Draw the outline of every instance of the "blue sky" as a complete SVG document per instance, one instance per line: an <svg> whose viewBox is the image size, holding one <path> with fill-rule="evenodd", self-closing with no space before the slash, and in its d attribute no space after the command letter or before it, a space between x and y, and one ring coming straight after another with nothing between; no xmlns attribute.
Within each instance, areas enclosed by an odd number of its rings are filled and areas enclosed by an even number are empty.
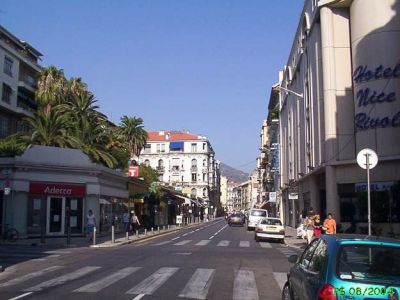
<svg viewBox="0 0 400 300"><path fill-rule="evenodd" d="M0 4L0 23L19 38L25 40L44 54L42 65L47 66L53 64L63 69L68 77L75 76L82 77L98 100L102 111L113 121L117 123L123 114L143 117L146 130L172 129L183 130L208 136L219 160L232 166L247 171L254 169L260 141L259 137L262 121L266 116L270 88L278 79L278 72L286 63L303 4L303 0L134 0L59 1L51 0L2 0Z"/></svg>

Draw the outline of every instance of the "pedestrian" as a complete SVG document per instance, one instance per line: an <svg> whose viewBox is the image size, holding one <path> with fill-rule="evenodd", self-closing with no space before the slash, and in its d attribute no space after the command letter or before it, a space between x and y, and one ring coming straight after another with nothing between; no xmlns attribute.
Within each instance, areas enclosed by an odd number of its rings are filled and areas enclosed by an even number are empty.
<svg viewBox="0 0 400 300"><path fill-rule="evenodd" d="M336 227L337 227L335 219L333 217L332 213L328 213L328 215L327 220L326 218L323 224L324 229L325 227L325 234L336 234Z"/></svg>
<svg viewBox="0 0 400 300"><path fill-rule="evenodd" d="M134 211L131 211L131 225L133 233L134 234L135 234L137 229L139 228L137 227L141 225L140 224L138 217L136 216Z"/></svg>
<svg viewBox="0 0 400 300"><path fill-rule="evenodd" d="M317 213L314 218L314 226L313 235L314 237L318 237L322 234L322 230L323 224L321 220L319 215Z"/></svg>
<svg viewBox="0 0 400 300"><path fill-rule="evenodd" d="M129 232L129 225L130 227L129 218L129 214L130 213L126 212L122 215L124 216L122 217L125 230L125 232Z"/></svg>
<svg viewBox="0 0 400 300"><path fill-rule="evenodd" d="M94 241L93 240L93 234L94 228L96 225L96 220L95 215L94 215L92 210L90 209L89 208L86 220L87 228L88 238L88 242Z"/></svg>
<svg viewBox="0 0 400 300"><path fill-rule="evenodd" d="M307 242L308 244L311 243L313 237L314 231L314 211L312 207L311 207L307 216L305 220L306 231L307 235Z"/></svg>

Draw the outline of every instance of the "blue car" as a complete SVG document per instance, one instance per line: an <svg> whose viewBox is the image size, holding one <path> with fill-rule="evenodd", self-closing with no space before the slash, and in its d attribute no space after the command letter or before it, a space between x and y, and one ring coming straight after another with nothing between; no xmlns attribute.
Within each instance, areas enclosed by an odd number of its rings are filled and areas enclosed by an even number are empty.
<svg viewBox="0 0 400 300"><path fill-rule="evenodd" d="M282 291L282 299L319 300L333 300L386 299L399 300L400 288L400 240L354 234L352 235L323 235L315 239L309 244L300 257L296 255L289 257L289 262L294 263L288 274L288 279Z"/></svg>

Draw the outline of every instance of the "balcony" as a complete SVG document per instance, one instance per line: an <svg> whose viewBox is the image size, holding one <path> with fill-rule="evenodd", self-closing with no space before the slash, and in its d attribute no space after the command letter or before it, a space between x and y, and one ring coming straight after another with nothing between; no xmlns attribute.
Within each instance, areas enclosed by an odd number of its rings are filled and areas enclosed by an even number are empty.
<svg viewBox="0 0 400 300"><path fill-rule="evenodd" d="M26 90L32 93L35 93L36 88L36 84L35 80L32 76L26 75L21 75L18 82L18 87Z"/></svg>
<svg viewBox="0 0 400 300"><path fill-rule="evenodd" d="M191 172L197 172L198 169L197 166L191 166Z"/></svg>
<svg viewBox="0 0 400 300"><path fill-rule="evenodd" d="M157 172L161 174L162 174L166 171L165 170L164 166L157 166L156 169Z"/></svg>

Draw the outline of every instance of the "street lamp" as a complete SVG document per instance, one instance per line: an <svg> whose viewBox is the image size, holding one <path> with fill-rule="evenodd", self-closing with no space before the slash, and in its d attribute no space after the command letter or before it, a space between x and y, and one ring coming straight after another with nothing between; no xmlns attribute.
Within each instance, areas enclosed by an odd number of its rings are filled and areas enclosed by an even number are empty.
<svg viewBox="0 0 400 300"><path fill-rule="evenodd" d="M291 90L285 88L281 86L278 86L278 89L286 91L286 92L291 93L302 99L304 98L303 94L302 93L300 94Z"/></svg>

